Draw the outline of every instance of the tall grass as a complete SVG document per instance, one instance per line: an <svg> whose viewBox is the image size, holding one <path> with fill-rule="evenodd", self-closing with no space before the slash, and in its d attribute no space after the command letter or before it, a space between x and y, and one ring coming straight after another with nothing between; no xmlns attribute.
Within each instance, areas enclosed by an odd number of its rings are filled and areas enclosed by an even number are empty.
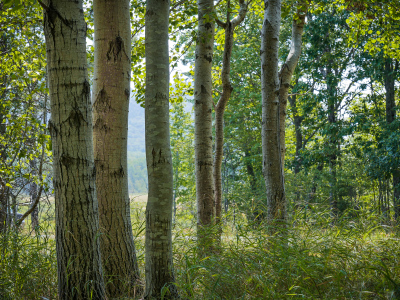
<svg viewBox="0 0 400 300"><path fill-rule="evenodd" d="M296 226L291 225L285 230L273 236L267 234L272 231L263 224L256 227L238 223L234 230L230 230L232 224L226 224L224 242L219 252L202 259L197 258L195 240L188 238L175 238L175 265L178 285L184 298L193 299L288 299L292 298L313 299L400 299L400 247L398 229L394 227L381 226L376 218L360 217L355 221L349 221L344 217L333 225L329 218L318 218L318 225L310 225L307 221L296 220Z"/></svg>
<svg viewBox="0 0 400 300"><path fill-rule="evenodd" d="M376 216L372 216L361 212L355 220L352 214L346 214L333 224L327 213L314 214L312 221L293 217L294 221L284 230L280 230L278 234L271 235L268 226L261 224L248 224L243 216L237 215L235 225L229 218L225 223L221 247L216 252L201 258L197 255L195 224L192 214L178 213L173 231L174 239L174 256L176 283L182 299L350 299L400 299L400 245L398 228L391 226L384 226ZM39 299L43 296L49 299L56 299L56 266L54 248L54 241L14 233L1 237L0 286L0 299ZM141 272L144 277L144 208L136 206L132 221Z"/></svg>
<svg viewBox="0 0 400 300"><path fill-rule="evenodd" d="M50 240L44 235L33 236L13 230L10 230L0 235L0 300L33 299L44 299L40 297L44 297L49 300L57 298L57 282L55 245L54 240Z"/></svg>

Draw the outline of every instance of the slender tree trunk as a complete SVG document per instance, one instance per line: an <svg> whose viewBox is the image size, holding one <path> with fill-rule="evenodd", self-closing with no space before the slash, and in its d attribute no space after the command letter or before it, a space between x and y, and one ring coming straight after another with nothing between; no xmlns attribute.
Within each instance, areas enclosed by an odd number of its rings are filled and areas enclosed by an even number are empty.
<svg viewBox="0 0 400 300"><path fill-rule="evenodd" d="M7 214L8 206L7 208L8 200L7 202L8 194L8 189L6 185L5 179L0 177L0 233L6 231L7 227ZM0 112L0 135L3 137L6 131L6 124L3 123L4 116L2 112ZM2 160L1 164L4 164L6 160L6 153L3 148L4 147L0 147L0 159Z"/></svg>
<svg viewBox="0 0 400 300"><path fill-rule="evenodd" d="M266 185L267 202L268 210L267 218L269 222L285 223L286 219L286 203L284 183L284 178L280 147L279 94L280 85L278 73L278 63L279 35L281 19L281 0L264 0L265 8L263 25L261 35L261 72L262 94L262 139L263 161L263 172Z"/></svg>
<svg viewBox="0 0 400 300"><path fill-rule="evenodd" d="M7 231L7 222L8 200L8 195L7 179L3 177L0 177L0 233ZM8 81L9 76L5 73L0 79L0 90L1 92L0 99L4 99L7 93L5 87L9 84ZM3 107L0 107L0 136L4 136L6 132L7 125L3 122L7 113ZM7 157L6 147L2 142L0 145L0 165L1 167L5 166ZM10 46L7 40L6 34L0 37L0 51L3 52L9 51ZM0 5L0 9L3 10L3 1Z"/></svg>
<svg viewBox="0 0 400 300"><path fill-rule="evenodd" d="M38 188L37 183L33 181L33 182L30 183L30 207L33 208L33 209L31 213L31 227L36 231L34 232L38 233L39 220L38 216L39 210L38 205L36 205L35 204L38 193ZM31 174L34 176L38 175L36 170L37 164L36 159L35 159L30 162L31 170Z"/></svg>
<svg viewBox="0 0 400 300"><path fill-rule="evenodd" d="M336 98L335 91L336 87L333 82L333 74L331 66L331 61L329 61L327 67L326 76L328 96L328 122L330 127L329 140L329 147L330 147L328 156L330 173L330 179L329 183L330 189L329 196L330 194L331 215L334 222L338 215L337 190L337 174L336 170L337 166L337 136L336 125L337 121L336 110Z"/></svg>
<svg viewBox="0 0 400 300"><path fill-rule="evenodd" d="M146 127L146 153L149 190L146 211L146 241L145 245L146 255L145 267L146 271L146 282L145 299L160 299L163 287L169 289L164 299L173 299L177 297L173 268L171 227L172 223L173 189L173 175L169 128L169 56L168 45L169 1L159 0L147 0L145 25L146 61L145 123Z"/></svg>
<svg viewBox="0 0 400 300"><path fill-rule="evenodd" d="M221 75L222 86L223 88L221 96L215 107L215 150L213 166L213 172L215 196L214 202L215 204L215 222L218 227L217 238L218 243L220 243L222 231L221 224L222 198L222 178L221 171L223 155L224 134L223 130L224 126L224 114L226 106L230 98L233 88L230 81L230 63L234 39L233 35L235 27L239 25L244 19L247 12L247 5L244 0L240 0L240 9L238 14L231 22L230 17L230 1L228 1L227 10L227 21L224 23L218 20L218 24L225 29L225 37L223 59Z"/></svg>
<svg viewBox="0 0 400 300"><path fill-rule="evenodd" d="M49 126L52 138L54 183L56 212L56 245L57 255L59 300L84 299L105 299L105 292L103 279L99 240L98 205L96 195L95 174L93 154L92 123L92 116L90 98L90 88L87 72L86 41L86 26L83 13L82 0L72 1L51 0L44 3L40 2L44 9L44 30L46 41L49 84L51 107L51 118Z"/></svg>
<svg viewBox="0 0 400 300"><path fill-rule="evenodd" d="M214 196L213 173L212 124L212 109L213 105L212 94L212 77L211 72L213 56L214 34L215 30L213 0L198 0L198 32L195 56L194 92L195 114L195 162L196 184L197 220L197 230L199 251L203 253L207 252L207 248L212 248L211 236L207 236L207 230L212 224L215 215Z"/></svg>
<svg viewBox="0 0 400 300"><path fill-rule="evenodd" d="M130 18L130 0L95 0L93 5L95 38L93 99L93 132L97 195L99 205L101 238L100 244L104 274L107 282L106 290L109 297L133 296L138 294L140 290L138 283L139 277L139 271L135 252L130 215L130 204L128 188L127 155L127 144L128 114L130 95L130 79L131 67L130 63L131 47Z"/></svg>
<svg viewBox="0 0 400 300"><path fill-rule="evenodd" d="M291 47L288 55L285 62L282 67L279 75L280 79L279 98L279 127L281 155L282 163L282 167L284 167L286 147L285 149L285 132L286 110L290 85L294 71L298 63L301 54L302 42L302 37L305 24L305 18L307 11L307 3L302 1L299 5L297 12L293 20L292 25L292 30Z"/></svg>
<svg viewBox="0 0 400 300"><path fill-rule="evenodd" d="M384 69L384 83L386 95L385 99L386 101L386 120L388 124L390 124L395 121L396 117L395 88L395 72L397 72L398 66L398 61L396 61L395 66L391 59L386 59ZM394 220L398 222L400 215L400 169L396 168L392 173L393 181L393 194Z"/></svg>

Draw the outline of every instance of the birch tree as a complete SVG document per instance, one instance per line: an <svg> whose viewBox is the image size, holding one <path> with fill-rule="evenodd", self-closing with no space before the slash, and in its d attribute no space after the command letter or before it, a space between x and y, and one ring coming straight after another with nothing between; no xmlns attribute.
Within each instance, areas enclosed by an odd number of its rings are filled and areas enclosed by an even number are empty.
<svg viewBox="0 0 400 300"><path fill-rule="evenodd" d="M148 175L148 200L146 210L146 236L145 249L146 253L145 264L146 280L145 299L160 299L163 287L170 290L164 297L172 299L177 297L173 268L171 227L172 223L173 189L173 175L170 145L169 120L169 52L168 47L169 1L159 0L146 0L145 35L146 79L145 105L146 147L146 155Z"/></svg>
<svg viewBox="0 0 400 300"><path fill-rule="evenodd" d="M92 117L90 98L90 88L87 72L86 43L86 25L84 19L82 1L72 1L50 0L40 4L44 9L44 31L46 40L48 77L51 108L51 119L49 125L52 139L55 200L56 210L56 245L58 273L59 299L105 299L105 292L99 242L98 204L96 196L95 174L93 154Z"/></svg>
<svg viewBox="0 0 400 300"><path fill-rule="evenodd" d="M285 222L286 218L286 200L284 182L285 131L286 110L290 83L301 54L302 38L307 8L307 3L304 1L300 1L292 25L292 30L291 47L288 56L279 73L278 74L278 67L279 33L280 26L281 4L279 0L266 0L265 3L264 21L262 29L261 62L262 60L262 97L263 117L262 126L263 170L267 191L267 200L268 212L267 217L269 221Z"/></svg>
<svg viewBox="0 0 400 300"><path fill-rule="evenodd" d="M198 0L198 27L197 40L195 54L194 87L195 133L195 162L196 184L197 220L198 241L200 248L212 242L206 240L206 235L204 230L212 224L215 215L214 200L213 167L212 114L212 76L211 71L212 66L215 24L213 13L213 0Z"/></svg>
<svg viewBox="0 0 400 300"><path fill-rule="evenodd" d="M281 68L279 75L280 80L279 97L279 128L280 142L282 165L284 168L285 150L285 131L286 111L290 85L294 72L300 58L302 46L302 37L305 24L305 20L307 9L307 4L305 1L301 1L298 5L297 11L293 19L292 26L292 33L290 50L285 62Z"/></svg>
<svg viewBox="0 0 400 300"><path fill-rule="evenodd" d="M286 204L284 182L284 177L280 146L279 95L280 84L279 79L278 61L279 39L281 16L281 0L264 0L265 7L263 25L261 35L261 78L262 100L262 139L263 161L263 172L266 185L266 191L268 211L267 217L269 221L277 221L284 222L286 219Z"/></svg>
<svg viewBox="0 0 400 300"><path fill-rule="evenodd" d="M130 79L131 67L130 63L131 43L130 20L130 0L95 0L93 5L94 13L94 43L95 49L94 60L93 107L93 131L97 194L99 204L101 237L100 244L104 273L107 283L106 289L109 296L116 297L137 294L139 274L132 231L130 215L130 203L128 190L127 151L128 114L130 95Z"/></svg>

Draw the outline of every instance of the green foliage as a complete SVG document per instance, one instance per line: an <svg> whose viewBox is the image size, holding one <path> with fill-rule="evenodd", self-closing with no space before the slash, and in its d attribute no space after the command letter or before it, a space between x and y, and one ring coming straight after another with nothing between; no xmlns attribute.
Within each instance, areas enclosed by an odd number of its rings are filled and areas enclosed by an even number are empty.
<svg viewBox="0 0 400 300"><path fill-rule="evenodd" d="M400 25L400 4L398 0L392 1L378 2L373 0L361 1L354 1L334 0L341 10L345 9L351 13L346 21L350 28L348 44L354 46L365 40L364 49L372 55L377 55L380 51L386 57L400 59L400 37L399 33Z"/></svg>
<svg viewBox="0 0 400 300"><path fill-rule="evenodd" d="M194 150L194 132L193 119L190 111L188 111L188 105L184 102L177 101L172 103L170 108L171 116L170 127L171 147L174 175L174 198L178 207L182 208L184 207L190 209L194 215L195 213L193 205L195 197L195 179Z"/></svg>
<svg viewBox="0 0 400 300"><path fill-rule="evenodd" d="M169 36L171 45L170 54L170 67L172 70L177 67L183 56L190 48L194 41L196 34L194 25L197 18L197 6L195 2L191 1L177 1L171 3L170 13ZM145 40L144 35L145 13L145 1L141 0L133 0L131 4L132 30L133 35L132 56L132 80L134 84L134 91L136 102L144 106L145 84L145 80L146 76L144 60L145 56Z"/></svg>
<svg viewBox="0 0 400 300"><path fill-rule="evenodd" d="M33 175L30 163L41 156L42 146L46 144L50 138L43 120L43 116L47 111L46 103L48 90L45 81L45 51L42 33L42 14L40 6L36 2L30 1L25 2L15 1L8 1L0 12L0 47L2 67L0 71L0 77L1 81L0 90L1 101L0 106L0 157L0 176L2 187L6 186L17 188L13 194L17 194L22 189L21 182L32 181L41 181Z"/></svg>

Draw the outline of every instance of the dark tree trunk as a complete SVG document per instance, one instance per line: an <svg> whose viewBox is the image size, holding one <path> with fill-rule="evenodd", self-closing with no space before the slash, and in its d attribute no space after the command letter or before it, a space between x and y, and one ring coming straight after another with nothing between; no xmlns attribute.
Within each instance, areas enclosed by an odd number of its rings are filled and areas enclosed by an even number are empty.
<svg viewBox="0 0 400 300"><path fill-rule="evenodd" d="M39 206L35 204L36 200L38 193L38 187L37 183L33 181L30 185L30 206L31 208L35 205L34 209L31 213L31 225L32 229L34 229L36 233L38 232L39 220ZM32 160L30 164L31 168L31 174L35 177L37 174L36 168L37 166L36 159Z"/></svg>
<svg viewBox="0 0 400 300"><path fill-rule="evenodd" d="M223 131L224 127L224 112L231 95L233 88L230 81L230 73L231 57L234 39L234 28L241 23L245 17L247 10L247 6L243 0L239 0L240 8L238 15L232 20L230 20L230 3L228 0L227 9L227 19L225 24L218 20L217 23L224 28L225 34L223 60L221 73L222 89L222 93L220 98L215 106L215 149L213 165L214 190L215 194L214 202L215 204L215 221L217 228L216 240L219 245L221 241L222 229L221 224L222 198L222 178L221 171L223 155L224 133Z"/></svg>
<svg viewBox="0 0 400 300"><path fill-rule="evenodd" d="M398 68L398 60L394 63L392 59L387 58L385 61L384 70L384 82L386 97L385 96L386 104L386 120L389 125L394 122L396 118L395 88L395 74ZM393 180L393 197L394 217L395 221L398 221L400 214L400 171L399 166L393 170L392 174Z"/></svg>

